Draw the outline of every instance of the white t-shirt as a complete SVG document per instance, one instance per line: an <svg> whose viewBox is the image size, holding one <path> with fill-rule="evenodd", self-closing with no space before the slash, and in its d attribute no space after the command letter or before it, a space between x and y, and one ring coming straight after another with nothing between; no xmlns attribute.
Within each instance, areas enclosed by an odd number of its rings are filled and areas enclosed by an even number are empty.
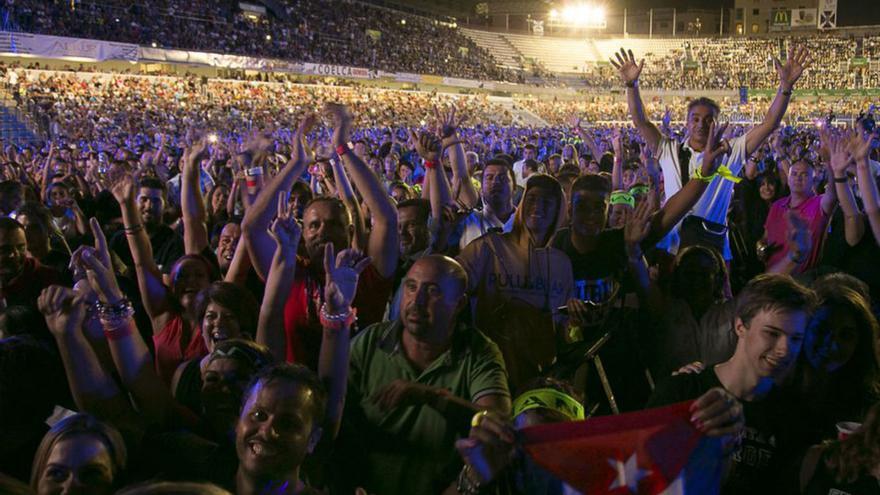
<svg viewBox="0 0 880 495"><path fill-rule="evenodd" d="M662 137L658 149L658 160L663 175L665 196L667 200L682 189L681 175L679 165L679 149L684 146L691 151L688 172L689 177L702 167L703 153L692 149L685 143ZM727 225L727 214L733 194L734 183L717 176L709 185L690 213L710 221ZM730 169L735 176L740 175L746 160L746 134L730 141L731 152L723 157L722 164ZM679 241L678 230L681 225L677 225L658 245L671 253L677 253ZM732 258L728 241L726 241L723 256L727 261Z"/></svg>
<svg viewBox="0 0 880 495"><path fill-rule="evenodd" d="M516 214L515 208L511 213L507 221L503 222L491 213L487 212L485 204L483 211L472 211L464 220L464 225L462 234L459 242L459 246L462 250L472 241L484 235L493 229L500 229L502 233L506 233L511 232Z"/></svg>

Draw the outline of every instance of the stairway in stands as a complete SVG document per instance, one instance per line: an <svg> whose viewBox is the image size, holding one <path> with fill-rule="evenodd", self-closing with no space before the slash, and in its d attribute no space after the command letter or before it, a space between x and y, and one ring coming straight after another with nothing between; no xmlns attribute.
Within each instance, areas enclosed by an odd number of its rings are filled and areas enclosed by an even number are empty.
<svg viewBox="0 0 880 495"><path fill-rule="evenodd" d="M15 102L4 93L6 92L0 92L0 140L4 145L9 144L14 144L20 146L36 142L40 140L35 126L30 124L30 119L15 106Z"/></svg>
<svg viewBox="0 0 880 495"><path fill-rule="evenodd" d="M519 69L522 65L523 56L521 52L508 40L504 36L488 31L460 28L461 33L468 37L476 44L491 54L499 66L510 69Z"/></svg>

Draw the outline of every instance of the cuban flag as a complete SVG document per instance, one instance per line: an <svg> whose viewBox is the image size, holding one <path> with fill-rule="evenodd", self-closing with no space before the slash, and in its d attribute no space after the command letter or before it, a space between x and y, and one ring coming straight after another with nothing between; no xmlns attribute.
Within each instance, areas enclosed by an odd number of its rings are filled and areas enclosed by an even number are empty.
<svg viewBox="0 0 880 495"><path fill-rule="evenodd" d="M719 493L723 467L723 455L719 439L705 437L689 421L691 413L689 409L693 401L668 406L613 416L600 417L581 421L534 426L521 431L526 451L536 463L584 495L604 494L613 495L637 494L642 495L711 495Z"/></svg>

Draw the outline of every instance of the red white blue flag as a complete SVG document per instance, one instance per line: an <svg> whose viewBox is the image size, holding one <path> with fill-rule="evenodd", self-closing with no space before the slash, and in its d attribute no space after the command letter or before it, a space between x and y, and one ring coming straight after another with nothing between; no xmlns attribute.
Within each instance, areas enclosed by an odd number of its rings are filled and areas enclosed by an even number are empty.
<svg viewBox="0 0 880 495"><path fill-rule="evenodd" d="M720 441L704 437L689 421L692 401L654 409L578 421L528 427L522 431L525 449L535 462L570 486L586 495L602 494L615 495L633 494L644 495L710 495L719 493L723 466Z"/></svg>

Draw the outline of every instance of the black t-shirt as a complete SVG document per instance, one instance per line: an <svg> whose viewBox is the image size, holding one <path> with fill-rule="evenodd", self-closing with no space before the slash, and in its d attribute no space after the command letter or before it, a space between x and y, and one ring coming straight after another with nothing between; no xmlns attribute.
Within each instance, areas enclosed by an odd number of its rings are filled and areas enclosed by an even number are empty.
<svg viewBox="0 0 880 495"><path fill-rule="evenodd" d="M880 257L880 249L870 228L866 223L863 238L854 246L850 246L845 239L844 225L845 221L842 210L838 208L832 216L830 223L830 229L827 235L820 266L819 272L829 271L829 268L839 270L854 276L868 284L874 302L880 301L880 266L877 262Z"/></svg>
<svg viewBox="0 0 880 495"><path fill-rule="evenodd" d="M776 453L778 452L777 438L780 427L776 420L784 421L784 413L787 409L782 408L776 395L772 393L760 401L742 401L743 411L746 426L741 448L732 457L733 465L722 489L722 494L749 494L773 493L778 478L782 461ZM712 388L723 386L712 368L697 374L681 374L669 377L659 383L646 407L657 407L698 398Z"/></svg>
<svg viewBox="0 0 880 495"><path fill-rule="evenodd" d="M623 229L607 229L599 232L596 248L589 253L581 254L574 246L571 239L571 232L569 228L565 228L558 231L551 241L551 246L561 250L570 257L575 283L575 297L578 297L577 290L583 286L583 281L611 277L622 282L628 265L623 233ZM585 299L581 293L581 300Z"/></svg>
<svg viewBox="0 0 880 495"><path fill-rule="evenodd" d="M158 225L149 237L155 261L162 273L169 273L175 261L185 254L185 250L182 237L176 233L169 227L165 225ZM115 252L126 265L130 267L134 266L134 263L124 231L119 231L111 238L110 245L111 250Z"/></svg>

